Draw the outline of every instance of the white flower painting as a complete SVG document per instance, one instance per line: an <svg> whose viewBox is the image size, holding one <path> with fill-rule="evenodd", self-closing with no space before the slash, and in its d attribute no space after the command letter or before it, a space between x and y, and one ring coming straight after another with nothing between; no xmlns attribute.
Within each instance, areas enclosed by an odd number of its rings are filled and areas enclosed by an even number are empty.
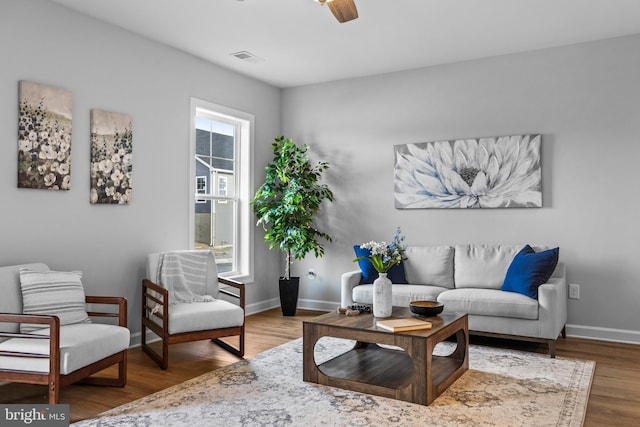
<svg viewBox="0 0 640 427"><path fill-rule="evenodd" d="M524 208L542 206L540 157L541 135L516 135L510 136L442 141L400 145L395 145L394 184L395 207L401 209L436 208Z"/></svg>
<svg viewBox="0 0 640 427"><path fill-rule="evenodd" d="M128 115L96 109L91 109L91 179L90 202L94 204L130 204L132 195L132 118Z"/></svg>
<svg viewBox="0 0 640 427"><path fill-rule="evenodd" d="M69 190L71 185L70 176L71 151L72 113L72 95L71 91L42 84L26 81L19 81L18 164L18 188L46 189L51 190Z"/></svg>

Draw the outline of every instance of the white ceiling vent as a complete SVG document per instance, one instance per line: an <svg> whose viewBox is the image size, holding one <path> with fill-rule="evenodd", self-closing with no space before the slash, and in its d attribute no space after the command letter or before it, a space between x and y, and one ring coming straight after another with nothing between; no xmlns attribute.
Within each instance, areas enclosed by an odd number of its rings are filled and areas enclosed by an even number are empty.
<svg viewBox="0 0 640 427"><path fill-rule="evenodd" d="M247 51L238 51L240 52L231 53L230 55L235 57L246 62L255 63L263 62L265 60Z"/></svg>

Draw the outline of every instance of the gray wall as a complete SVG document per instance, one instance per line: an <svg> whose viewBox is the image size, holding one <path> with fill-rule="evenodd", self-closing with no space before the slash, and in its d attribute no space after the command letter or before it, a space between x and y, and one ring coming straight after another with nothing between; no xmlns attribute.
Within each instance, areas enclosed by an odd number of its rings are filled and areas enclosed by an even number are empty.
<svg viewBox="0 0 640 427"><path fill-rule="evenodd" d="M567 265L569 282L581 284L581 299L568 301L570 334L640 342L640 268L634 250L640 239L638 185L640 118L640 35L579 45L283 90L283 134L310 145L316 157L331 162L327 180L335 192L336 202L325 207L321 222L334 238L322 260L309 257L294 267L301 274L314 267L318 278L313 281L303 278L301 293L302 305L331 307L328 302L339 301L339 273L354 269L352 245L373 239L390 240L397 225L401 226L409 245L430 245L464 243L537 243L559 246L561 259ZM542 132L543 209L464 210L395 210L393 198L393 145L442 139L504 135Z"/></svg>
<svg viewBox="0 0 640 427"><path fill-rule="evenodd" d="M140 328L140 282L144 275L144 261L147 253L169 249L187 248L191 241L188 224L191 207L188 202L189 174L190 96L255 114L255 182L264 174L264 165L271 157L271 141L280 131L280 111L281 93L279 89L234 73L114 27L83 16L52 3L43 1L2 0L0 7L0 195L0 266L36 261L45 262L53 269L82 269L87 293L97 295L125 295L129 302L129 326L135 334ZM19 80L28 80L65 88L73 91L72 182L70 191L17 189L17 109ZM89 205L89 112L93 107L132 115L133 120L133 202L127 206ZM268 251L260 231L255 229L255 265L257 281L247 289L248 304L255 307L277 297L278 253Z"/></svg>

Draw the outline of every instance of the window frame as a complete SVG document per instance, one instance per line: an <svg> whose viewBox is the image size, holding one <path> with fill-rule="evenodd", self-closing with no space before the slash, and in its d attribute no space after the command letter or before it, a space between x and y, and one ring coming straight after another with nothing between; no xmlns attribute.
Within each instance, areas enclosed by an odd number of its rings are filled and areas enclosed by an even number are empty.
<svg viewBox="0 0 640 427"><path fill-rule="evenodd" d="M222 276L232 278L246 283L253 282L254 274L254 255L253 240L254 232L252 212L250 204L253 186L253 166L254 128L255 116L249 113L193 97L190 102L190 123L189 187L189 248L194 249L195 221L195 213L194 208L196 201L203 195L196 195L195 178L196 140L195 124L197 115L202 114L214 120L233 123L236 128L234 138L234 185L233 196L220 197L215 195L213 189L204 199L213 201L226 199L235 201L235 211L234 215L235 227L234 246L235 270L219 274Z"/></svg>

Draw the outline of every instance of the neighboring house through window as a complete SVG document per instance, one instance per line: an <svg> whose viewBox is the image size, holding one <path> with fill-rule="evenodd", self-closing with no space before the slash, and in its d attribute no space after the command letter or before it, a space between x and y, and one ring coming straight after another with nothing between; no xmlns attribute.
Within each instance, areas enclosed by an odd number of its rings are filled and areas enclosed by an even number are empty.
<svg viewBox="0 0 640 427"><path fill-rule="evenodd" d="M251 185L251 156L253 120L252 115L208 102L192 98L191 107L192 124L191 151L191 181L193 185L190 200L192 211L190 225L193 248L211 250L215 256L219 273L247 281L253 280L251 244L253 231L249 202Z"/></svg>

